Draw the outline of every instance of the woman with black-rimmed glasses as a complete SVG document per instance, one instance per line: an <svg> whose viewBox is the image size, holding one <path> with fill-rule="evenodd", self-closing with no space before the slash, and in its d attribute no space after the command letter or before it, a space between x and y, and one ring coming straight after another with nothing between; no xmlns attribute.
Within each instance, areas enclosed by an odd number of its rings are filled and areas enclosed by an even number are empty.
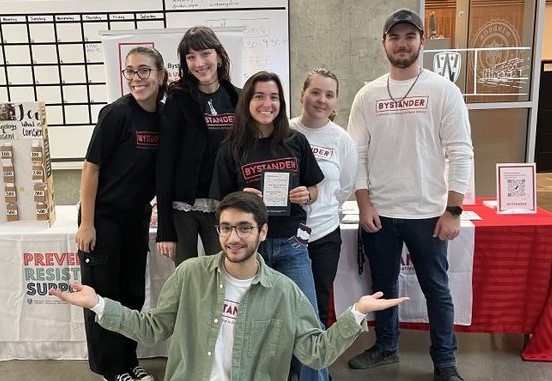
<svg viewBox="0 0 552 381"><path fill-rule="evenodd" d="M167 86L167 74L162 57L157 50L147 47L135 47L127 55L122 75L126 80L130 93L121 97L101 110L89 144L82 172L78 231L76 237L83 284L89 285L130 308L141 309L145 299L145 272L151 207L150 203L155 193L155 173L162 100ZM153 377L139 365L136 355L137 342L102 328L95 321L95 313L85 308L85 324L90 368L108 381L153 381Z"/></svg>

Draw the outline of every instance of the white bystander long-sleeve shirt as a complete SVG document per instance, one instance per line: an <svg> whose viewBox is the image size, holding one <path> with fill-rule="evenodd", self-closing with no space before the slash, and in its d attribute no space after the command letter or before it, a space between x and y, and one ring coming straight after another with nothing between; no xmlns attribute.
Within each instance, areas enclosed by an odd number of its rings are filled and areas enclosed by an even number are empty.
<svg viewBox="0 0 552 381"><path fill-rule="evenodd" d="M390 89L395 101L390 98L387 88L388 73L362 87L354 98L349 120L348 132L356 143L359 156L355 190L368 189L371 201L380 216L395 218L415 219L436 217L443 213L446 205L448 190L464 194L468 186L473 156L470 127L467 110L459 88L449 80L424 69L405 100L401 99L414 82L415 78L404 81L389 80ZM449 177L445 179L445 157L449 160Z"/></svg>

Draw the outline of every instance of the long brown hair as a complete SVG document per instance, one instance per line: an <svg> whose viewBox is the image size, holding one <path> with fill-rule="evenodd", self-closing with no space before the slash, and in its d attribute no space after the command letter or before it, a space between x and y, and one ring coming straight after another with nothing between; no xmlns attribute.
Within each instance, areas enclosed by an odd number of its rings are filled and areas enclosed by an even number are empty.
<svg viewBox="0 0 552 381"><path fill-rule="evenodd" d="M217 69L218 80L223 80L230 81L230 59L224 47L212 29L205 26L194 26L186 31L177 48L177 53L179 60L179 80L172 82L169 86L169 93L176 89L187 89L196 95L199 83L195 76L188 70L186 59L186 55L192 50L198 51L208 49L215 49L220 63Z"/></svg>
<svg viewBox="0 0 552 381"><path fill-rule="evenodd" d="M156 69L158 71L164 75L164 78L161 84L160 84L157 96L157 101L161 101L164 97L168 87L168 73L164 65L164 61L162 55L154 48L146 46L138 46L133 48L127 53L126 58L134 54L141 54L146 55L150 57L154 60Z"/></svg>
<svg viewBox="0 0 552 381"><path fill-rule="evenodd" d="M273 81L277 85L280 104L279 112L273 122L274 129L270 137L271 141L271 149L273 150L280 144L285 144L289 138L291 131L286 113L286 105L283 93L283 88L279 77L274 73L264 71L260 71L251 76L245 83L238 100L235 110L235 115L233 127L230 131L227 140L230 144L232 157L235 161L241 162L245 159L248 153L254 146L261 135L262 135L257 123L253 118L249 110L249 106L255 91L255 86L257 82L266 82Z"/></svg>

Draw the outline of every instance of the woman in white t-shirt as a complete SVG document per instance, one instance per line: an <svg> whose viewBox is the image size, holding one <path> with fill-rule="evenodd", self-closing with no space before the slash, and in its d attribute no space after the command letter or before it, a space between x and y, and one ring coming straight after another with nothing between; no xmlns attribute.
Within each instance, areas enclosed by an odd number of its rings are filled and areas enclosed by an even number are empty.
<svg viewBox="0 0 552 381"><path fill-rule="evenodd" d="M318 198L316 202L304 207L307 211L307 224L312 230L308 245L308 251L311 259L320 319L325 326L328 322L329 304L330 295L337 269L341 245L338 210L343 201L347 200L353 189L356 171L357 153L355 144L343 128L333 122L338 95L339 85L337 77L331 71L321 68L308 73L301 92L302 114L290 121L290 127L303 133L307 138L318 163L324 174L324 180L318 184Z"/></svg>

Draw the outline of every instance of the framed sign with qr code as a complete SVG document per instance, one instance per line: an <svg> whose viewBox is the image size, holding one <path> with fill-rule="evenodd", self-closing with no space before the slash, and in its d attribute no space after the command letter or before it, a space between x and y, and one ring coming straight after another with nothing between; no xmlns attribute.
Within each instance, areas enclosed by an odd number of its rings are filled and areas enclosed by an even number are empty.
<svg viewBox="0 0 552 381"><path fill-rule="evenodd" d="M536 191L536 167L535 163L496 163L497 173L497 214L533 214L537 212Z"/></svg>

